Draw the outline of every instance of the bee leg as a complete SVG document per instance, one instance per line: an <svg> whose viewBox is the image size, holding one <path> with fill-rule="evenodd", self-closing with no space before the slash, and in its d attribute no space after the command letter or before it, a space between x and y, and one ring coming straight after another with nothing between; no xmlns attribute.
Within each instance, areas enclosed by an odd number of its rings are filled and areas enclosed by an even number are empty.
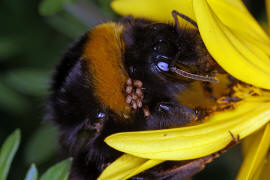
<svg viewBox="0 0 270 180"><path fill-rule="evenodd" d="M189 161L175 162L174 161L166 162L158 166L144 172L130 179L133 180L149 180L153 179L158 180L184 180L196 174L205 168L206 164L210 163L210 162L215 158L211 155L205 157Z"/></svg>
<svg viewBox="0 0 270 180"><path fill-rule="evenodd" d="M178 166L177 165L174 167L168 170L162 171L155 174L155 175L160 178L157 179L176 180L183 180L193 176L194 175L198 173L204 169L207 163L211 162L213 159L212 157L208 156L206 157L190 161L187 162L182 165Z"/></svg>
<svg viewBox="0 0 270 180"><path fill-rule="evenodd" d="M195 120L197 119L197 115L195 111L192 109L174 102L161 102L156 106L155 110L152 114L152 115L147 121L147 125L148 129L162 129L169 128L178 127Z"/></svg>

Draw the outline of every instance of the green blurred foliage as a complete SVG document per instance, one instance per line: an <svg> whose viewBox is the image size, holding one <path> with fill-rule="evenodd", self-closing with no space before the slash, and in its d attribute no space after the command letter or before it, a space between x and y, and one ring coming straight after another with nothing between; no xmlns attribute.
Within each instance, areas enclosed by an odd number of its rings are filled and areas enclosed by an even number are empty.
<svg viewBox="0 0 270 180"><path fill-rule="evenodd" d="M20 142L21 137L20 132L21 131L17 130L11 134L5 141L1 147L0 154L0 180L6 180L11 164L18 149Z"/></svg>
<svg viewBox="0 0 270 180"><path fill-rule="evenodd" d="M1 144L0 151L0 180L6 180L8 176L8 174L14 173L12 169L10 171L10 167L19 146L21 138L21 134L20 130L17 129L10 135L8 137L2 145ZM41 176L40 180L67 180L69 175L70 167L71 169L72 158L68 158L68 159L62 161L52 166ZM33 164L32 164L26 175L25 180L37 180L38 178L38 171L35 165ZM18 180L18 174L16 177L17 177Z"/></svg>
<svg viewBox="0 0 270 180"><path fill-rule="evenodd" d="M71 167L71 165L72 159L70 158L58 163L50 168L41 176L40 180L66 180L68 179L69 171Z"/></svg>
<svg viewBox="0 0 270 180"><path fill-rule="evenodd" d="M39 9L39 13L42 15L46 16L50 15L54 15L55 14L61 10L62 10L63 7L65 3L68 3L72 1L73 0L43 0L40 2Z"/></svg>
<svg viewBox="0 0 270 180"><path fill-rule="evenodd" d="M35 166L31 166L29 173L29 178L25 177L25 173L32 163L36 163L42 173L50 166L60 159L57 152L57 131L48 121L42 120L45 113L45 104L49 91L50 78L55 65L59 62L68 45L94 25L109 20L117 18L117 16L111 9L109 5L111 0L28 0L24 1L14 0L0 0L0 20L1 24L0 33L0 115L1 119L0 132L0 142L3 142L5 138L16 128L20 128L23 136L21 146L12 165L12 172L8 178L12 180L17 180L18 178L35 179L37 172ZM209 165L206 170L207 176L203 173L195 178L200 179L204 177L216 177L217 171L220 178L220 172L224 179L232 177L236 174L240 161L237 157L241 155L238 150L234 150L231 154L227 154L222 158L216 160L214 165ZM245 0L248 5L257 18L263 18L262 13L263 1ZM230 162L238 165L230 167ZM224 172L225 164L228 169Z"/></svg>
<svg viewBox="0 0 270 180"><path fill-rule="evenodd" d="M24 180L37 180L38 178L38 171L35 165L33 163L27 172L26 176Z"/></svg>
<svg viewBox="0 0 270 180"><path fill-rule="evenodd" d="M53 143L53 145L57 144L57 129L49 124L45 124L34 131L32 135L28 141L24 149L24 158L25 162L30 164L30 163L34 162L38 164L41 164L45 162L49 159L53 157L54 153L57 151L57 147L52 145ZM38 153L36 153L37 151L38 149Z"/></svg>
<svg viewBox="0 0 270 180"><path fill-rule="evenodd" d="M16 128L20 128L23 134L22 145L18 152L12 165L12 172L9 176L9 179L22 179L31 164L36 163L42 173L51 165L60 160L57 151L57 130L51 123L43 119L45 112L46 99L49 93L50 79L55 66L59 61L69 44L102 19L106 19L106 16L99 7L98 1L50 0L44 0L40 1L32 0L23 1L13 0L0 0L0 20L2 24L0 30L0 113L1 117L0 136L0 143ZM88 14L80 14L82 7L96 10L94 15L87 11ZM83 16L89 21L80 21ZM35 171L33 166L28 172ZM80 3L84 3L83 7ZM99 19L95 19L96 15Z"/></svg>

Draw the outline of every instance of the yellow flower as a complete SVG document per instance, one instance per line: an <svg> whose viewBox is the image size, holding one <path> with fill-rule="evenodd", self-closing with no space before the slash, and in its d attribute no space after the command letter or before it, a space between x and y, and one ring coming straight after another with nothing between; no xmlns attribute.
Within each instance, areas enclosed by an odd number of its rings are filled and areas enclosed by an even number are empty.
<svg viewBox="0 0 270 180"><path fill-rule="evenodd" d="M270 177L270 173L265 169L270 166L265 160L269 158L267 154L270 143L270 126L268 123L270 119L270 75L270 39L251 15L240 0L138 0L115 0L112 4L113 9L121 15L126 15L131 14L136 17L143 17L157 21L164 22L172 21L171 11L176 10L196 21L202 38L209 52L220 65L230 74L236 78L253 86L238 86L234 87L235 95L243 100L234 104L234 108L223 112L215 112L200 124L190 126L171 129L121 133L115 134L106 138L105 142L112 147L120 151L127 153L119 158L103 171L99 179L126 179L167 160L185 160L194 159L206 156L223 149L232 141L231 132L235 137L239 135L240 139L245 139L244 146L248 146L243 164L237 178L240 179L258 179ZM270 5L269 0L266 5Z"/></svg>

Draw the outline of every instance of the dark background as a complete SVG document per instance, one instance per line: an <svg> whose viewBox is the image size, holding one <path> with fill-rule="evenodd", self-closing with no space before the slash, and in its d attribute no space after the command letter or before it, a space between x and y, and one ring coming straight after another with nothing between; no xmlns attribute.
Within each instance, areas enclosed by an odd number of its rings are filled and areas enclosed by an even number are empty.
<svg viewBox="0 0 270 180"><path fill-rule="evenodd" d="M25 174L31 163L35 163L38 167L39 171L42 172L49 166L58 161L57 154L57 131L47 122L43 120L45 100L48 93L48 89L50 81L50 77L55 65L60 59L68 45L94 25L113 19L117 19L117 15L113 13L109 6L110 0L45 0L41 1L31 0L1 0L0 3L0 108L0 145L8 135L17 128L20 128L22 132L22 142L11 168L9 175L9 179L14 180L23 179ZM195 179L234 179L241 163L241 150L239 145L223 155L212 163L208 165L204 171L195 177ZM266 22L266 19L263 0L246 0L245 2L250 10L260 22Z"/></svg>

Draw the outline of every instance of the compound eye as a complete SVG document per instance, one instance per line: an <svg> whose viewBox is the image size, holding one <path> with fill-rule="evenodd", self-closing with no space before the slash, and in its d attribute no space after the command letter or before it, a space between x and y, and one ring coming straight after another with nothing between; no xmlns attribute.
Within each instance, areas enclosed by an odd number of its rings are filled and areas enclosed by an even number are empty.
<svg viewBox="0 0 270 180"><path fill-rule="evenodd" d="M170 61L168 57L166 56L161 55L157 55L156 57L155 55L155 64L158 69L159 70L165 72L169 71L169 61Z"/></svg>
<svg viewBox="0 0 270 180"><path fill-rule="evenodd" d="M161 61L157 63L157 66L159 70L167 72L168 70L169 72L169 64L165 62Z"/></svg>

